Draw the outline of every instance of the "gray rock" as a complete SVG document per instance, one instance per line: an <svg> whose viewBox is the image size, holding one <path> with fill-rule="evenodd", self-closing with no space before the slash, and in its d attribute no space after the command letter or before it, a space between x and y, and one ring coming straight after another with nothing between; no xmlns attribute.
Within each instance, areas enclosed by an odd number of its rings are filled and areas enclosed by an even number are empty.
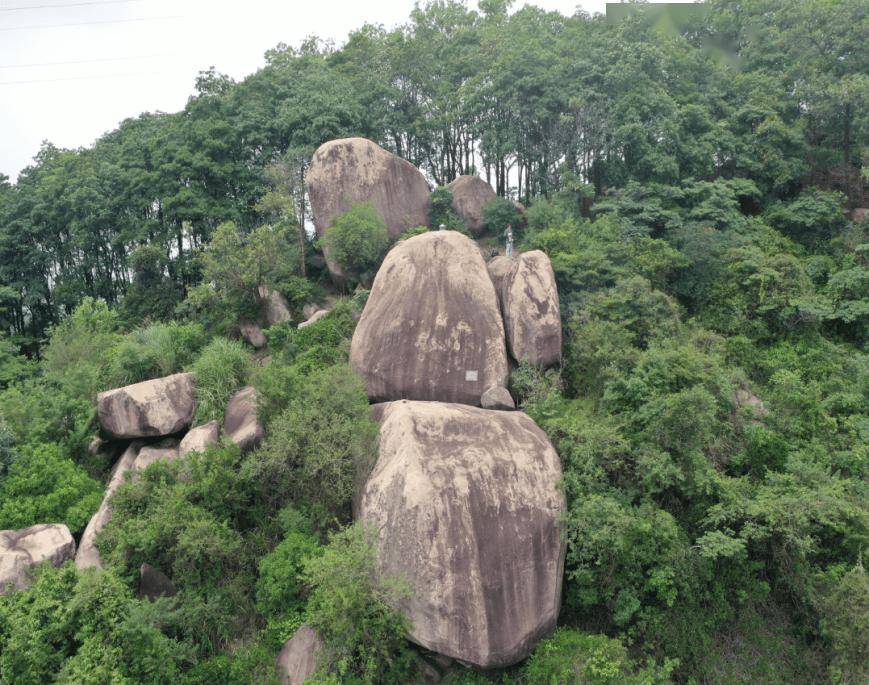
<svg viewBox="0 0 869 685"><path fill-rule="evenodd" d="M143 563L140 567L139 574L138 596L140 599L144 598L153 601L161 597L169 597L173 596L177 593L177 589L169 578L163 572L147 563Z"/></svg>
<svg viewBox="0 0 869 685"><path fill-rule="evenodd" d="M297 328L301 329L305 328L318 321L324 317L329 314L329 310L324 309L320 309L315 312L305 321L299 324Z"/></svg>
<svg viewBox="0 0 869 685"><path fill-rule="evenodd" d="M205 452L209 447L218 444L220 433L220 423L215 420L193 428L183 438L179 446L179 456L183 457L192 452Z"/></svg>
<svg viewBox="0 0 869 685"><path fill-rule="evenodd" d="M256 404L256 392L253 387L247 386L234 394L229 401L225 413L223 430L224 434L244 451L254 448L264 439L264 430L257 419Z"/></svg>
<svg viewBox="0 0 869 685"><path fill-rule="evenodd" d="M276 660L276 669L281 681L281 685L300 685L316 671L318 666L318 654L324 647L316 632L304 623L296 632L292 638L285 643Z"/></svg>
<svg viewBox="0 0 869 685"><path fill-rule="evenodd" d="M57 567L75 556L75 542L67 526L63 524L40 524L23 529L0 531L0 595L15 589L26 589L31 583L30 570L41 563L48 562Z"/></svg>
<svg viewBox="0 0 869 685"><path fill-rule="evenodd" d="M142 443L134 440L128 447L114 466L100 507L90 520L82 536L75 558L76 568L83 569L94 567L101 569L103 565L98 551L94 543L97 535L111 519L110 499L117 489L124 483L126 473L133 469Z"/></svg>
<svg viewBox="0 0 869 685"><path fill-rule="evenodd" d="M497 410L515 410L515 402L507 389L502 386L494 386L487 389L483 394L481 398L481 407L484 409Z"/></svg>
<svg viewBox="0 0 869 685"><path fill-rule="evenodd" d="M165 377L146 381L97 394L98 417L103 430L112 437L120 439L163 436L177 433L188 426L193 416L195 405L195 392L193 375L189 373L179 373Z"/></svg>
<svg viewBox="0 0 869 685"><path fill-rule="evenodd" d="M141 471L157 461L173 461L179 458L179 441L175 439L166 439L157 443L144 446L140 449L133 464L132 471Z"/></svg>
<svg viewBox="0 0 869 685"><path fill-rule="evenodd" d="M488 183L477 176L464 175L458 177L446 186L453 195L452 206L469 230L476 235L482 234L485 229L483 211L486 205L497 198L496 193Z"/></svg>
<svg viewBox="0 0 869 685"><path fill-rule="evenodd" d="M318 235L323 236L337 217L359 203L371 203L386 223L390 236L394 237L408 228L427 225L428 217L429 187L424 177L416 167L367 139L358 137L334 140L321 145L313 155L306 178L315 227ZM343 277L338 266L327 256L327 263L334 278L340 281Z"/></svg>
<svg viewBox="0 0 869 685"><path fill-rule="evenodd" d="M257 350L263 347L268 343L260 326L256 323L249 321L243 321L239 323L239 330L243 338Z"/></svg>
<svg viewBox="0 0 869 685"><path fill-rule="evenodd" d="M559 610L565 546L558 524L566 506L558 484L562 476L559 459L547 437L526 414L519 412L497 412L461 405L432 402L395 401L376 408L381 421L378 462L356 502L356 519L378 531L380 572L402 577L410 584L410 596L400 604L412 626L409 638L424 648L480 668L504 667L522 660L555 626Z"/></svg>
<svg viewBox="0 0 869 685"><path fill-rule="evenodd" d="M496 256L487 263L487 267L489 274L500 300L504 282L513 269L515 263L512 259L505 256Z"/></svg>
<svg viewBox="0 0 869 685"><path fill-rule="evenodd" d="M559 301L554 273L548 256L540 250L520 254L513 262L513 267L504 278L500 290L501 302L508 344L514 360L544 367L556 365L561 362L561 346L562 334Z"/></svg>
<svg viewBox="0 0 869 685"><path fill-rule="evenodd" d="M288 301L282 294L265 286L258 286L258 293L262 314L266 327L270 327L280 323L286 322L291 320L291 314Z"/></svg>
<svg viewBox="0 0 869 685"><path fill-rule="evenodd" d="M451 401L477 405L484 390L492 385L506 385L508 370L503 324L495 292L478 248L472 240L455 231L432 231L400 242L388 254L379 270L351 343L350 362L365 381L369 397L376 401L403 399Z"/></svg>

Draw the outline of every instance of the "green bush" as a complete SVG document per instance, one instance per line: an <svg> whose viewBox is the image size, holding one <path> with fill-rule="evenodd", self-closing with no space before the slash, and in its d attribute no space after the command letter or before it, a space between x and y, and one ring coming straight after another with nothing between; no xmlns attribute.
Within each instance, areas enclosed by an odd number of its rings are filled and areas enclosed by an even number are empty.
<svg viewBox="0 0 869 685"><path fill-rule="evenodd" d="M326 252L340 267L351 285L358 283L370 284L389 247L390 241L386 224L372 204L358 204L334 220L322 239Z"/></svg>
<svg viewBox="0 0 869 685"><path fill-rule="evenodd" d="M196 423L204 423L209 421L222 419L227 404L232 394L245 384L250 374L252 366L250 354L242 343L221 338L214 338L203 350L191 367L196 382Z"/></svg>
<svg viewBox="0 0 869 685"><path fill-rule="evenodd" d="M166 324L159 323L135 330L126 336L108 352L109 364L107 385L111 387L126 385L179 372L193 361L196 354L206 342L205 329L198 323L187 324L171 322Z"/></svg>
<svg viewBox="0 0 869 685"><path fill-rule="evenodd" d="M288 530L284 538L274 550L259 561L259 577L256 587L256 599L257 609L268 618L283 617L304 610L304 595L301 575L305 559L318 553L320 546L316 538L309 532L302 530Z"/></svg>
<svg viewBox="0 0 869 685"><path fill-rule="evenodd" d="M506 198L496 198L488 203L483 209L483 221L488 231L495 236L502 236L508 225L512 227L514 239L518 243L521 236L522 220L522 216L514 203Z"/></svg>
<svg viewBox="0 0 869 685"><path fill-rule="evenodd" d="M54 444L23 446L4 477L0 473L0 529L18 529L41 523L65 523L74 535L83 531L90 518L100 505L103 493L102 484L88 476L84 469L64 455L61 446Z"/></svg>
<svg viewBox="0 0 869 685"><path fill-rule="evenodd" d="M467 227L452 206L453 198L452 192L445 186L438 187L430 193L428 214L430 230L439 230L440 226L444 225L445 229L454 230L458 231L466 235L471 235Z"/></svg>

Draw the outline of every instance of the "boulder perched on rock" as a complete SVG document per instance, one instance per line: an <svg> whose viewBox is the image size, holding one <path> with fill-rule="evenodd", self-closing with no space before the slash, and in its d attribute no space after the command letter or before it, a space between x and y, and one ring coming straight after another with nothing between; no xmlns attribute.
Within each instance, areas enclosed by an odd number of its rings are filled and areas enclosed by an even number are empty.
<svg viewBox="0 0 869 685"><path fill-rule="evenodd" d="M253 387L247 386L234 394L231 398L225 411L223 431L226 436L238 445L244 451L254 448L261 442L264 436L264 430L257 418L256 403L256 392Z"/></svg>
<svg viewBox="0 0 869 685"><path fill-rule="evenodd" d="M259 286L257 291L261 307L263 320L267 328L291 320L291 314L288 301L281 293L265 286Z"/></svg>
<svg viewBox="0 0 869 685"><path fill-rule="evenodd" d="M410 585L410 596L401 605L412 626L409 638L425 648L481 668L503 667L525 658L536 642L555 627L560 601L565 546L558 525L566 506L560 489L561 469L559 459L548 439L529 416L520 412L496 412L462 405L433 402L398 401L377 406L375 413L381 423L378 461L356 503L356 518L379 533L379 563L382 574L403 576Z"/></svg>
<svg viewBox="0 0 869 685"><path fill-rule="evenodd" d="M423 175L415 166L366 139L357 137L330 141L319 147L313 155L306 178L316 232L321 236L331 227L335 219L359 203L371 203L386 223L390 236L394 237L408 228L427 225L428 215L429 187ZM330 260L326 260L334 277L341 277L340 269Z"/></svg>
<svg viewBox="0 0 869 685"><path fill-rule="evenodd" d="M316 632L304 623L298 629L290 640L285 643L276 660L276 668L283 685L300 685L318 669L317 653L324 647Z"/></svg>
<svg viewBox="0 0 869 685"><path fill-rule="evenodd" d="M492 385L506 385L508 369L503 325L495 292L478 248L472 240L455 231L438 231L422 234L400 242L389 252L378 273L352 340L350 358L352 366L364 378L369 397L376 401L400 399L439 400L478 405L483 391Z"/></svg>
<svg viewBox="0 0 869 685"><path fill-rule="evenodd" d="M514 265L514 261L508 257L501 255L493 258L487 263L487 268L496 291L500 298L503 285L507 277L511 272Z"/></svg>
<svg viewBox="0 0 869 685"><path fill-rule="evenodd" d="M477 235L482 234L485 228L483 212L486 205L497 198L496 193L487 182L476 176L461 175L447 185L453 197L452 204L453 208L471 232Z"/></svg>
<svg viewBox="0 0 869 685"><path fill-rule="evenodd" d="M184 436L179 446L179 456L183 457L192 452L205 452L209 447L218 444L220 433L220 423L215 420L193 428Z"/></svg>
<svg viewBox="0 0 869 685"><path fill-rule="evenodd" d="M505 388L501 386L493 386L485 391L481 398L481 406L483 409L500 410L515 410L515 403L509 391Z"/></svg>
<svg viewBox="0 0 869 685"><path fill-rule="evenodd" d="M540 250L520 254L513 262L513 266L502 282L500 293L508 344L514 359L540 366L550 366L558 364L561 359L561 323L558 293L554 273L548 256Z"/></svg>
<svg viewBox="0 0 869 685"><path fill-rule="evenodd" d="M160 597L169 597L173 596L177 593L177 589L170 579L163 572L147 563L143 563L140 567L139 572L139 582L137 594L140 599L145 598L153 602Z"/></svg>
<svg viewBox="0 0 869 685"><path fill-rule="evenodd" d="M133 469L142 443L133 441L128 447L114 466L100 507L90 520L82 536L75 558L76 568L83 569L93 567L102 568L102 561L94 543L97 535L111 519L111 510L109 506L109 501L117 489L124 483L126 473Z"/></svg>
<svg viewBox="0 0 869 685"><path fill-rule="evenodd" d="M75 556L75 542L67 526L63 524L39 524L24 529L0 531L0 595L14 589L24 589L30 585L29 571L35 566L44 562L50 562L56 567Z"/></svg>
<svg viewBox="0 0 869 685"><path fill-rule="evenodd" d="M318 321L324 317L329 314L329 310L323 309L319 309L312 314L308 319L298 325L299 330L307 327Z"/></svg>
<svg viewBox="0 0 869 685"><path fill-rule="evenodd" d="M114 438L120 439L163 436L176 433L186 428L193 417L195 405L195 391L193 375L189 373L179 373L165 377L146 381L100 393L97 397L98 418L104 431Z"/></svg>

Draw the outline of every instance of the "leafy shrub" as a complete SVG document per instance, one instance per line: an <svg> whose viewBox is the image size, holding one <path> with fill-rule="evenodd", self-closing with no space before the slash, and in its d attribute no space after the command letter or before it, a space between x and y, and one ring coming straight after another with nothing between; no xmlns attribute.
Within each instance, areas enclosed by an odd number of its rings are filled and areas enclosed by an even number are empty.
<svg viewBox="0 0 869 685"><path fill-rule="evenodd" d="M386 224L372 204L357 204L348 211L337 217L322 239L326 252L340 267L351 283L370 283L389 247L390 241Z"/></svg>
<svg viewBox="0 0 869 685"><path fill-rule="evenodd" d="M466 235L470 235L467 227L463 221L452 207L453 197L452 193L446 186L440 186L430 193L428 217L431 230L439 230L440 225L444 225L446 229L458 231Z"/></svg>
<svg viewBox="0 0 869 685"><path fill-rule="evenodd" d="M512 227L514 238L517 242L520 238L520 232L522 220L522 216L514 203L506 198L496 198L488 203L483 209L483 220L486 227L489 232L497 236L502 235L509 224Z"/></svg>
<svg viewBox="0 0 869 685"><path fill-rule="evenodd" d="M227 404L232 394L245 383L251 371L251 357L244 345L237 341L232 341L218 337L211 341L203 350L191 367L196 383L196 423L203 423L213 420L222 419Z"/></svg>
<svg viewBox="0 0 869 685"><path fill-rule="evenodd" d="M0 529L18 529L41 523L65 523L74 535L82 531L102 500L103 487L101 483L89 477L82 467L64 456L61 447L55 444L23 447L4 478L0 476Z"/></svg>
<svg viewBox="0 0 869 685"><path fill-rule="evenodd" d="M198 323L186 324L172 322L165 324L159 323L135 330L126 336L109 351L108 386L115 387L172 374L180 371L192 362L196 354L205 343L206 338L204 328Z"/></svg>

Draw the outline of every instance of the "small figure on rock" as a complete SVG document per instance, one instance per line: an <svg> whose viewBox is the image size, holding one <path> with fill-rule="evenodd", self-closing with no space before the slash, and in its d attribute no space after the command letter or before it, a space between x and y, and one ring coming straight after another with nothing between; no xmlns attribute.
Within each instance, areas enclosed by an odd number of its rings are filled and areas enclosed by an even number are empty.
<svg viewBox="0 0 869 685"><path fill-rule="evenodd" d="M506 238L506 255L509 259L513 257L513 233L511 224L508 224L504 234Z"/></svg>

